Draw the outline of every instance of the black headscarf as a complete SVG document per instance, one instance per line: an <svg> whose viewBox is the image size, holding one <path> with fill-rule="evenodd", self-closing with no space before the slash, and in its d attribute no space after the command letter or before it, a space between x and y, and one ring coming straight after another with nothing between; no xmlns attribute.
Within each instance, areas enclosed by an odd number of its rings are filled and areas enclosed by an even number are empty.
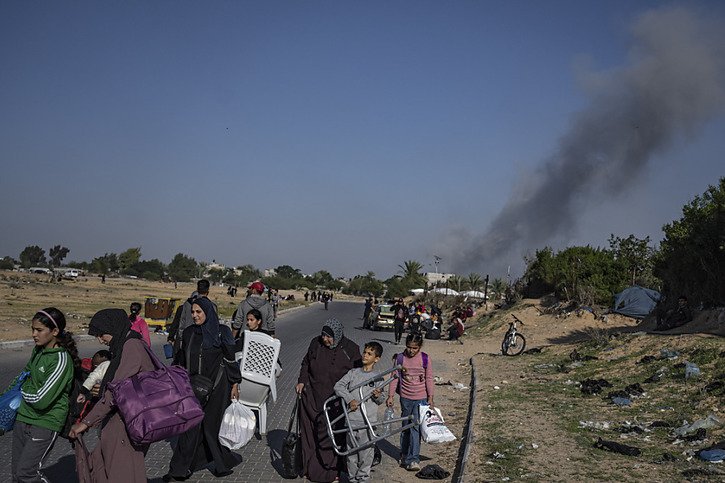
<svg viewBox="0 0 725 483"><path fill-rule="evenodd" d="M126 341L133 338L142 339L140 334L130 329L130 322L125 311L121 309L103 309L95 314L92 318L88 330L88 334L97 337L107 334L112 336L109 347L112 357L110 364L105 374L101 384L101 391L104 391L107 383L113 380L116 371L120 364L123 347Z"/></svg>
<svg viewBox="0 0 725 483"><path fill-rule="evenodd" d="M200 325L193 325L195 333L202 335L203 339L202 344L202 348L206 349L213 348L219 348L222 344L230 346L234 346L235 342L229 330L221 330L220 323L215 308L212 302L205 297L199 297L191 303L200 306L205 314L206 318L205 322Z"/></svg>

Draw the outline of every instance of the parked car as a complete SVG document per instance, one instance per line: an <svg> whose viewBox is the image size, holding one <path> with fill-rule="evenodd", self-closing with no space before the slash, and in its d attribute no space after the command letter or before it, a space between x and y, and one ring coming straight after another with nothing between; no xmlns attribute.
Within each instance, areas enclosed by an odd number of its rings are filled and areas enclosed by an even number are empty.
<svg viewBox="0 0 725 483"><path fill-rule="evenodd" d="M380 304L378 307L377 317L373 319L372 324L368 328L372 330L392 329L394 325L394 314L392 310L392 304Z"/></svg>
<svg viewBox="0 0 725 483"><path fill-rule="evenodd" d="M76 269L69 269L63 274L63 278L68 279L74 280L78 278L80 275L80 271Z"/></svg>

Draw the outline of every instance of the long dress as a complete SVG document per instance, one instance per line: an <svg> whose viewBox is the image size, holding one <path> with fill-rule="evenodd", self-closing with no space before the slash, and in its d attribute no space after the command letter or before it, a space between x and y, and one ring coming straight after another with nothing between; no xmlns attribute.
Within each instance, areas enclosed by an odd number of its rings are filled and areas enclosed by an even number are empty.
<svg viewBox="0 0 725 483"><path fill-rule="evenodd" d="M147 481L144 458L149 445L136 445L130 441L125 425L113 403L113 398L110 390L106 389L100 400L83 420L85 424L92 426L103 420L99 442L91 454L92 474L95 482L103 483L110 482L126 483ZM113 382L122 380L144 371L153 370L154 367L141 339L129 339L124 344L119 365L115 373Z"/></svg>
<svg viewBox="0 0 725 483"><path fill-rule="evenodd" d="M201 424L180 435L171 460L169 474L182 477L201 469L213 462L212 471L218 474L228 472L241 461L241 457L219 443L218 436L225 409L230 405L231 386L241 381L239 366L234 360L235 347L223 345L218 348L202 349L202 336L194 333L195 326L191 326L183 331L181 349L177 352L174 364L189 368L191 375L200 373L215 382L219 369L224 371L219 382L210 395L208 401L204 407L205 416ZM187 345L190 350L190 363L188 366L186 359ZM228 327L222 325L219 329L229 331ZM199 355L201 350L201 358L200 372L199 370Z"/></svg>
<svg viewBox="0 0 725 483"><path fill-rule="evenodd" d="M305 384L302 396L302 408L300 421L303 461L303 474L313 482L330 482L335 480L344 464L344 459L337 456L329 439L324 418L322 412L324 401L334 394L334 384L352 368L361 366L361 358L359 346L344 336L334 349L324 346L318 336L312 341L302 362L298 382ZM344 444L345 437L343 433L340 443Z"/></svg>

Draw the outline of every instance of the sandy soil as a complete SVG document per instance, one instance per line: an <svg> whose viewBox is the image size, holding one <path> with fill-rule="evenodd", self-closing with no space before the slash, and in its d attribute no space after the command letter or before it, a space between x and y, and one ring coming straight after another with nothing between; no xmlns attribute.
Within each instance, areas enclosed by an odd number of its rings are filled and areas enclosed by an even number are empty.
<svg viewBox="0 0 725 483"><path fill-rule="evenodd" d="M144 303L146 296L179 298L181 304L197 288L195 283L179 283L176 288L173 283L153 282L140 279L114 278L106 278L106 282L102 283L99 277L92 276L52 283L47 275L31 274L0 270L0 341L19 340L30 339L30 319L40 309L54 305L63 311L66 316L69 330L77 334L85 333L91 316L98 310L109 307L121 307L127 310L132 302ZM221 318L230 318L233 312L242 299L245 290L240 290L234 299L226 295L226 287L213 286L209 297L219 306ZM282 297L294 293L296 301L292 302L281 301L281 310L304 302L303 292L289 291L280 291ZM341 295L337 298L346 298Z"/></svg>

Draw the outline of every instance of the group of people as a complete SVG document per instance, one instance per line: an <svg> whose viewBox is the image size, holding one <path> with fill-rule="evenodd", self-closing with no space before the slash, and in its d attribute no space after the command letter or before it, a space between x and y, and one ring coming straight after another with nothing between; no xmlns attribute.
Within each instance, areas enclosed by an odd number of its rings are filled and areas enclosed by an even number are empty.
<svg viewBox="0 0 725 483"><path fill-rule="evenodd" d="M346 404L349 412L348 423L359 426L362 422L359 393L351 391L353 387L377 376L373 368L383 355L383 347L375 341L365 344L362 354L358 345L345 337L343 325L337 319L330 319L323 326L320 335L312 340L302 361L296 389L301 398L301 415L300 420L303 462L303 474L307 479L317 482L335 482L345 468L350 482L368 482L373 461L374 450L372 446L347 456L346 460L338 457L328 434L323 409L324 402L334 394L340 397L337 406L332 406L329 410L340 415L343 409L339 404ZM374 405L385 403L389 408L394 406L394 395L399 393L401 417L413 416L417 420L418 406L423 404L434 405L434 396L433 372L430 357L421 351L423 339L420 334L415 333L407 335L405 351L393 355L393 362L402 366L389 385L387 398L383 388L365 387L364 398L372 392L371 397L364 402L366 413L371 423L377 422L377 410ZM401 452L400 465L410 471L420 471L420 430L417 424L401 433L400 446ZM360 429L337 440L337 445L354 444L350 439L355 437L358 445L369 441L369 435L365 429Z"/></svg>
<svg viewBox="0 0 725 483"><path fill-rule="evenodd" d="M99 428L99 442L86 460L77 462L86 465L94 481L146 482L145 456L149 446L131 442L125 423L115 407L109 385L155 368L148 348L150 344L148 326L140 316L141 304L133 303L129 314L118 308L102 309L91 318L88 332L107 348L96 353L90 361L80 361L72 334L66 330L66 319L61 311L51 306L39 311L32 317L33 350L25 369L31 376L22 384L22 398L13 435L12 462L12 480L20 482L47 481L42 473L44 463L59 434L75 441L91 428ZM259 281L250 285L250 294L239 306L231 328L220 322L215 304L209 299L209 281L200 280L196 291L177 311L174 330L169 332L169 341L175 345L173 364L186 368L191 379L202 378L213 382L208 396L202 401L205 415L200 424L178 436L164 481L184 481L197 471L207 467L215 476L227 476L241 460L240 456L220 444L218 436L225 408L239 395L240 371L236 356L243 346L243 329L275 335L274 311L262 294L265 288ZM346 471L351 481L367 481L370 477L373 448L364 449L344 459L337 456L329 439L322 412L324 402L335 393L340 397L339 404L346 404L353 421L359 421L360 402L350 388L374 374L375 365L383 355L382 346L376 342L367 343L361 352L357 344L344 336L343 324L330 318L310 344L301 364L296 390L301 400L300 420L304 476L313 481L325 482L338 480L341 472ZM372 398L364 403L394 405L394 394L400 394L401 417L416 414L418 404L433 404L433 374L430 358L420 351L424 340L418 332L407 335L405 351L392 357L403 368L389 386L386 398L385 388L376 388ZM420 461L420 432L416 425L401 434L401 465L410 470L418 470ZM369 436L358 431L356 437L363 442ZM368 414L374 422L376 411L371 406Z"/></svg>
<svg viewBox="0 0 725 483"><path fill-rule="evenodd" d="M333 292L314 291L310 292L306 291L304 295L305 301L316 301L325 303L329 302L333 300Z"/></svg>
<svg viewBox="0 0 725 483"><path fill-rule="evenodd" d="M77 462L86 465L94 481L147 482L144 459L149 445L139 445L130 440L125 424L115 407L109 385L155 368L148 350L150 343L148 326L140 316L141 304L133 303L129 315L123 309L111 308L99 311L91 319L87 332L108 348L98 351L87 364L80 359L72 334L66 330L66 318L59 309L51 307L38 311L32 318L32 334L35 345L25 369L31 375L22 385L22 397L13 433L12 480L19 482L47 481L42 472L44 462L59 435L76 441L92 426L100 429L99 442L86 460ZM216 477L229 475L242 458L220 444L218 436L225 408L239 395L240 371L236 355L243 347L242 317L247 330L274 334L273 318L249 304L241 306L234 331L219 321L216 305L208 298L209 281L200 280L196 292L179 309L169 341L176 344L172 363L186 368L192 380L201 377L213 381L209 394L201 401L205 415L202 423L178 436L164 481L183 481L199 470L208 467ZM192 322L184 322L187 314Z"/></svg>

